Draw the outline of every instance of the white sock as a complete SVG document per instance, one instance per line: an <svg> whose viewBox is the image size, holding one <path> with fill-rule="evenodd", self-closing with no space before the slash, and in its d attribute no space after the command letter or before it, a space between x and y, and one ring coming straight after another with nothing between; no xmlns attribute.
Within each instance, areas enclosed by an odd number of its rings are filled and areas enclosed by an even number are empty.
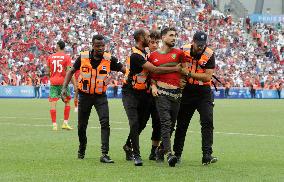
<svg viewBox="0 0 284 182"><path fill-rule="evenodd" d="M68 124L68 120L64 120L64 124Z"/></svg>

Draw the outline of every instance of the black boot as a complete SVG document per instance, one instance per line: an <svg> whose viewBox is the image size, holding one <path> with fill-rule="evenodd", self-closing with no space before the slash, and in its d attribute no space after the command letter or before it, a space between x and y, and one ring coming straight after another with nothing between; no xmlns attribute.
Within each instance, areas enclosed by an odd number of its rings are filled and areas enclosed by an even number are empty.
<svg viewBox="0 0 284 182"><path fill-rule="evenodd" d="M156 160L156 156L155 151L157 147L158 146L153 146L152 144L152 147L151 152L149 156L149 160Z"/></svg>
<svg viewBox="0 0 284 182"><path fill-rule="evenodd" d="M114 163L114 162L107 154L103 154L100 159L100 162L105 163Z"/></svg>
<svg viewBox="0 0 284 182"><path fill-rule="evenodd" d="M79 145L78 154L78 159L84 159L86 147L86 145Z"/></svg>
<svg viewBox="0 0 284 182"><path fill-rule="evenodd" d="M143 164L143 160L142 162L141 156L137 155L138 156L134 156L134 165L137 166L142 166Z"/></svg>
<svg viewBox="0 0 284 182"><path fill-rule="evenodd" d="M167 157L167 160L170 167L175 167L176 164L178 160L178 158L174 155L170 153L169 153Z"/></svg>
<svg viewBox="0 0 284 182"><path fill-rule="evenodd" d="M164 149L160 148L160 146L156 148L155 152L156 158L156 162L164 162Z"/></svg>
<svg viewBox="0 0 284 182"><path fill-rule="evenodd" d="M202 165L207 165L212 163L216 163L218 160L218 158L210 155L211 154L205 154L204 156L203 154L202 161Z"/></svg>
<svg viewBox="0 0 284 182"><path fill-rule="evenodd" d="M123 147L124 152L125 150L126 160L129 161L133 160L133 154L132 150L129 146L125 145Z"/></svg>

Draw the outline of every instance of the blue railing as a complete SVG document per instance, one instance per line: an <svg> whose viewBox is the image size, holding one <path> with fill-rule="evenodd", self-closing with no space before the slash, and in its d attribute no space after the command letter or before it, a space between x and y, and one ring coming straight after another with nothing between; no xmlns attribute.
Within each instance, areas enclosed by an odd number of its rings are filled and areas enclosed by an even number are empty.
<svg viewBox="0 0 284 182"><path fill-rule="evenodd" d="M0 98L34 98L35 94L35 92L34 87L30 86L0 86ZM229 96L226 98L233 99L247 99L251 98L251 94L249 88L231 88L229 92ZM255 98L262 99L274 99L278 98L278 95L276 90L256 90ZM213 90L215 98L219 99L223 99L227 97L225 97L225 92L224 88L218 88L218 91ZM40 89L40 97L43 98L48 98L49 94L49 86L41 86ZM107 91L107 96L110 98L114 98L114 91L113 87L109 87ZM121 98L121 87L118 87L117 91L116 98ZM281 94L281 98L284 98L284 90L282 90ZM73 87L70 87L72 96L73 96Z"/></svg>

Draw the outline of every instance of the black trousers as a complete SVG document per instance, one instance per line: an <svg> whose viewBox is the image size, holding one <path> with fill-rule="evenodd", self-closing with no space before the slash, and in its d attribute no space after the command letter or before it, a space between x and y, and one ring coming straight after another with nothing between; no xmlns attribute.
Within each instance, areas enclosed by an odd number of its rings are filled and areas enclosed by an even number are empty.
<svg viewBox="0 0 284 182"><path fill-rule="evenodd" d="M279 99L281 99L281 90L279 89L277 89L277 94Z"/></svg>
<svg viewBox="0 0 284 182"><path fill-rule="evenodd" d="M229 88L225 88L225 97L227 98L229 95L229 91L230 89Z"/></svg>
<svg viewBox="0 0 284 182"><path fill-rule="evenodd" d="M152 133L151 140L154 141L160 141L161 139L161 127L160 120L157 108L156 107L155 98L152 96L151 96L148 110L149 110L146 117L147 117L147 122L150 118L151 115L152 125Z"/></svg>
<svg viewBox="0 0 284 182"><path fill-rule="evenodd" d="M113 97L116 98L117 97L118 87L119 86L114 86L113 89Z"/></svg>
<svg viewBox="0 0 284 182"><path fill-rule="evenodd" d="M35 98L40 98L40 87L38 86L34 86Z"/></svg>
<svg viewBox="0 0 284 182"><path fill-rule="evenodd" d="M81 146L85 146L87 143L87 139L86 132L88 124L90 114L93 106L94 106L98 115L101 127L101 150L103 154L107 154L109 150L109 138L110 134L109 115L109 109L108 105L107 96L104 94L101 95L97 94L92 95L82 94L80 92L79 96L78 111L78 134L80 145Z"/></svg>
<svg viewBox="0 0 284 182"><path fill-rule="evenodd" d="M174 130L174 128L177 118L180 105L180 101L178 100L173 99L167 96L159 95L161 96L156 97L156 105L159 115L161 126L161 138L163 145L165 154L166 153L171 152L171 137L172 133Z"/></svg>
<svg viewBox="0 0 284 182"><path fill-rule="evenodd" d="M213 136L213 114L214 100L212 92L210 87L205 86L194 85L184 89L182 99L178 116L173 149L176 156L181 156L183 149L187 130L192 117L196 109L199 113L200 117L201 130L202 140L202 147L203 155L208 154L212 154Z"/></svg>
<svg viewBox="0 0 284 182"><path fill-rule="evenodd" d="M139 136L141 132L146 126L147 122L149 118L149 107L151 99L151 96L145 92L134 91L129 89L123 89L122 92L122 97L123 105L127 115L129 123L130 129L129 135L126 144L131 147L132 147L134 156L140 156Z"/></svg>
<svg viewBox="0 0 284 182"><path fill-rule="evenodd" d="M256 98L256 90L255 89L252 89L250 90L251 98Z"/></svg>
<svg viewBox="0 0 284 182"><path fill-rule="evenodd" d="M150 117L151 115L152 123L152 135L151 140L154 141L160 141L161 139L161 128L159 116L157 111L154 97L150 95L149 97L147 96L145 96L146 101L148 99L149 99L148 106L143 108L143 112L145 116L142 118L144 118L142 122L140 123L138 132L139 132L140 135L141 133L145 128ZM131 138L130 135L129 135L126 142L126 145L130 147L132 146L131 142Z"/></svg>

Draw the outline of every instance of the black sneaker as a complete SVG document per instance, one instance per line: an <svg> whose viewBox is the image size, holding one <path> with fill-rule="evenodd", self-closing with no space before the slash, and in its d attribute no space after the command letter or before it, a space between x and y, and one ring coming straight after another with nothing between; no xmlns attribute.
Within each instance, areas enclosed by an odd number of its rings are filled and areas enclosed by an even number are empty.
<svg viewBox="0 0 284 182"><path fill-rule="evenodd" d="M149 160L156 160L156 156L155 151L151 151L150 155L149 156Z"/></svg>
<svg viewBox="0 0 284 182"><path fill-rule="evenodd" d="M167 160L170 167L175 167L176 164L178 160L178 158L174 155L170 153L169 155L168 153Z"/></svg>
<svg viewBox="0 0 284 182"><path fill-rule="evenodd" d="M107 154L103 154L100 158L100 162L105 163L114 163L114 162Z"/></svg>
<svg viewBox="0 0 284 182"><path fill-rule="evenodd" d="M86 147L86 144L85 146L81 146L80 144L78 152L78 159L84 159Z"/></svg>
<svg viewBox="0 0 284 182"><path fill-rule="evenodd" d="M164 162L164 150L159 147L157 147L155 151L155 154L156 162Z"/></svg>
<svg viewBox="0 0 284 182"><path fill-rule="evenodd" d="M143 162L140 156L135 156L134 159L134 165L137 166L142 166L143 164Z"/></svg>
<svg viewBox="0 0 284 182"><path fill-rule="evenodd" d="M210 156L212 155L206 154L208 155L204 155L202 158L202 165L207 165L212 163L216 163L218 160L218 158L216 157Z"/></svg>
<svg viewBox="0 0 284 182"><path fill-rule="evenodd" d="M132 150L129 146L125 145L123 147L124 152L125 150L126 160L129 161L133 160L133 154Z"/></svg>

